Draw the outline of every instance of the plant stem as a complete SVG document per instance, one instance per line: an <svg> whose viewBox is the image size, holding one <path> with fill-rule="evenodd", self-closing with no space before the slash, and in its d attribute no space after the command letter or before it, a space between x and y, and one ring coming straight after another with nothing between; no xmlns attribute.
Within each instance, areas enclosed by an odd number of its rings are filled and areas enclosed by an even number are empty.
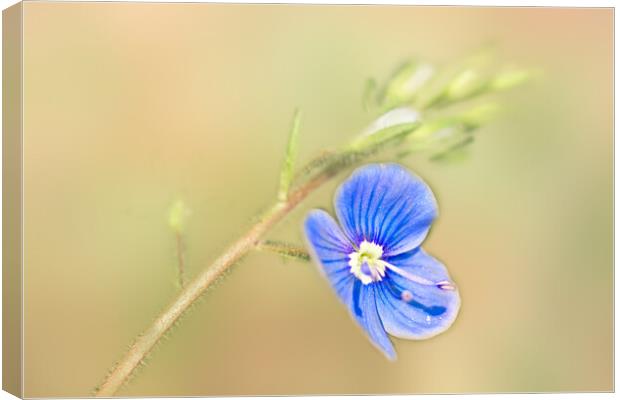
<svg viewBox="0 0 620 400"><path fill-rule="evenodd" d="M179 286L182 288L184 285L184 280L185 266L184 268L185 261L185 257L184 252L185 252L183 240L183 236L181 232L177 232L176 235L177 254L178 268L178 276Z"/></svg>
<svg viewBox="0 0 620 400"><path fill-rule="evenodd" d="M205 291L230 267L256 245L265 233L292 210L313 191L335 174L335 170L328 170L319 174L298 188L288 196L286 201L276 203L264 216L207 268L200 273L197 277L186 285L174 301L158 316L154 322L143 334L139 336L120 362L115 367L96 391L94 396L103 397L113 396L152 349L172 326Z"/></svg>
<svg viewBox="0 0 620 400"><path fill-rule="evenodd" d="M339 151L331 153L329 157L316 165L312 160L304 170L310 177L302 183L283 200L277 201L251 228L208 267L203 270L198 276L184 286L174 301L158 316L154 322L143 334L138 337L123 358L95 391L96 397L109 397L114 395L153 348L173 325L206 290L230 267L258 244L265 233L291 211L312 192L347 166L363 159L391 143L396 143L415 130L417 124L410 123L386 128L360 140L355 141L353 146L349 146Z"/></svg>

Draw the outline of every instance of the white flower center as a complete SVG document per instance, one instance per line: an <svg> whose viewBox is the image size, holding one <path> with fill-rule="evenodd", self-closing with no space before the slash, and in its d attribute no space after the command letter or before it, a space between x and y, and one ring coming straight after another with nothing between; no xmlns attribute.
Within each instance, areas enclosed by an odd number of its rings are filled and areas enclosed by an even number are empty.
<svg viewBox="0 0 620 400"><path fill-rule="evenodd" d="M423 285L431 285L443 290L451 291L456 290L455 285L449 281L434 282L405 270L389 263L381 259L383 255L383 248L378 244L364 240L359 246L358 250L349 254L349 260L350 272L361 281L364 285L380 281L385 277L386 269L388 269L412 282ZM411 292L405 291L402 295L402 301L411 301Z"/></svg>
<svg viewBox="0 0 620 400"><path fill-rule="evenodd" d="M363 282L363 284L367 284L381 280L385 276L386 262L380 259L383 254L383 250L380 245L370 242L364 240L360 245L358 250L349 254L349 259L350 272Z"/></svg>

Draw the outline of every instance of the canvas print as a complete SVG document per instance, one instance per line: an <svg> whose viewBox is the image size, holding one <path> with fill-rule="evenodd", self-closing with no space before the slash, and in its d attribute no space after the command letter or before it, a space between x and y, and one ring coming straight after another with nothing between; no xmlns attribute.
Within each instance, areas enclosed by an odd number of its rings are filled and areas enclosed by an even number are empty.
<svg viewBox="0 0 620 400"><path fill-rule="evenodd" d="M553 392L613 392L613 10L609 8L445 7L358 5L83 2L26 1L4 11L4 262L4 389L21 397L207 396Z"/></svg>

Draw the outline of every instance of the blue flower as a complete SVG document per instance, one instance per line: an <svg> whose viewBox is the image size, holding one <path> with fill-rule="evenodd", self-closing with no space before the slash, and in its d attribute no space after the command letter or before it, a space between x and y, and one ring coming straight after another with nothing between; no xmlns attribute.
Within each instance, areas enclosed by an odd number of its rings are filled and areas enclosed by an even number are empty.
<svg viewBox="0 0 620 400"><path fill-rule="evenodd" d="M313 259L317 261L338 296L375 345L390 359L395 359L396 355L388 334L404 339L425 339L445 331L456 318L460 305L460 298L457 289L444 266L420 247L437 215L437 205L430 188L421 180L397 164L371 164L358 169L339 188L336 194L334 204L339 224L324 210L311 210L305 222L305 233L311 247Z"/></svg>

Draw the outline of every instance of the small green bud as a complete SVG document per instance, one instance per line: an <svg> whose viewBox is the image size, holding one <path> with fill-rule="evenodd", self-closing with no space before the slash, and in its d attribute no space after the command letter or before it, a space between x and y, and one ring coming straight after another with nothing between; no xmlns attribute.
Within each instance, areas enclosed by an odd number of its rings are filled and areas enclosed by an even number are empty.
<svg viewBox="0 0 620 400"><path fill-rule="evenodd" d="M391 110L378 117L366 128L361 133L362 136L370 136L386 128L398 125L417 122L420 118L419 113L414 109L410 107L400 107Z"/></svg>
<svg viewBox="0 0 620 400"><path fill-rule="evenodd" d="M533 74L529 71L521 70L515 70L511 71L507 71L499 74L491 81L490 86L492 89L497 91L509 89L519 85L525 82L531 78Z"/></svg>
<svg viewBox="0 0 620 400"><path fill-rule="evenodd" d="M466 129L476 128L488 122L494 118L497 114L499 109L498 105L494 103L487 103L476 106L456 117L458 118Z"/></svg>
<svg viewBox="0 0 620 400"><path fill-rule="evenodd" d="M435 71L431 64L423 63L418 63L410 61L402 65L393 75L388 81L383 92L382 99L383 105L389 108L401 105L412 101L419 91L433 76Z"/></svg>
<svg viewBox="0 0 620 400"><path fill-rule="evenodd" d="M183 201L179 199L180 200L176 200L170 208L168 218L168 224L172 230L178 233L183 232L187 218L191 213Z"/></svg>
<svg viewBox="0 0 620 400"><path fill-rule="evenodd" d="M413 146L417 148L423 148L428 146L430 142L431 137L438 132L442 130L449 129L453 129L456 123L453 118L445 118L441 119L431 120L422 123L420 127L413 132L409 139Z"/></svg>
<svg viewBox="0 0 620 400"><path fill-rule="evenodd" d="M432 159L444 158L437 155L449 150L453 146L460 146L462 142L470 143L472 131L483 125L494 117L498 110L496 103L486 103L474 107L457 115L435 118L426 121L408 137L408 147L400 154L407 155L414 152L429 151L437 153Z"/></svg>
<svg viewBox="0 0 620 400"><path fill-rule="evenodd" d="M457 100L469 97L481 89L484 85L484 81L478 72L472 69L466 69L457 75L450 83L446 89L446 98L450 100Z"/></svg>

